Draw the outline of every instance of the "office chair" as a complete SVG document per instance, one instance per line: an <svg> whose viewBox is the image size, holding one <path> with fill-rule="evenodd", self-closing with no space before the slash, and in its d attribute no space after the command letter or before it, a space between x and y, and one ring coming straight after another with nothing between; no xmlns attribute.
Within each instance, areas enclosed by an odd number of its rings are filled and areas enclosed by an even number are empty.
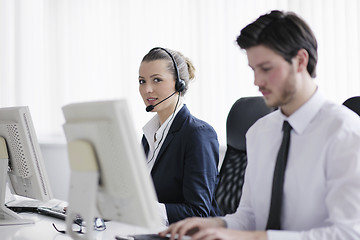
<svg viewBox="0 0 360 240"><path fill-rule="evenodd" d="M233 105L228 115L226 125L227 143L227 147L219 175L219 182L215 193L215 197L223 215L235 212L239 204L242 192L242 188L244 180L244 176L247 163L245 135L248 129L260 118L274 110L266 106L263 97L245 97L237 100Z"/></svg>
<svg viewBox="0 0 360 240"><path fill-rule="evenodd" d="M352 97L346 100L346 101L342 104L355 112L360 116L360 96L354 96L356 97Z"/></svg>

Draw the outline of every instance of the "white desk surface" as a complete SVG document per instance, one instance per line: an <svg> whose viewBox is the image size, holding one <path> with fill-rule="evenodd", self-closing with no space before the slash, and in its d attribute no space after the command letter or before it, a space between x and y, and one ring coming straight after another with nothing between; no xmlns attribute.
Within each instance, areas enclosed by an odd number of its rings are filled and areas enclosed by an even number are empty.
<svg viewBox="0 0 360 240"><path fill-rule="evenodd" d="M0 226L0 239L3 240L70 240L72 239L69 235L60 233L56 231L52 225L53 222L59 230L66 230L65 221L50 217L33 213L21 213L20 215L26 218L30 218L36 222L33 224L18 225L6 226ZM106 230L102 231L94 231L95 236L97 240L115 240L115 235L126 235L137 234L154 233L158 230L151 230L139 227L129 225L114 221L107 221L106 224Z"/></svg>

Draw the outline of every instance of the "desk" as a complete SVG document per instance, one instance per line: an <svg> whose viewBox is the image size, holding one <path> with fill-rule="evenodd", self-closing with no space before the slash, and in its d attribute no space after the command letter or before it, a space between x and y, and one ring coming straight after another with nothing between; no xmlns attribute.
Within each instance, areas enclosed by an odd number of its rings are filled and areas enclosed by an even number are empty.
<svg viewBox="0 0 360 240"><path fill-rule="evenodd" d="M36 222L33 224L20 225L4 226L0 226L0 239L3 240L70 240L72 239L69 235L60 233L53 228L52 223L55 223L58 229L65 230L66 226L65 221L50 217L41 215L34 213L21 213L19 214L25 218L30 218ZM97 240L115 240L115 235L125 235L138 234L153 233L158 232L155 230L151 231L147 229L130 225L125 224L114 221L106 222L106 230L102 231L95 231L95 236Z"/></svg>

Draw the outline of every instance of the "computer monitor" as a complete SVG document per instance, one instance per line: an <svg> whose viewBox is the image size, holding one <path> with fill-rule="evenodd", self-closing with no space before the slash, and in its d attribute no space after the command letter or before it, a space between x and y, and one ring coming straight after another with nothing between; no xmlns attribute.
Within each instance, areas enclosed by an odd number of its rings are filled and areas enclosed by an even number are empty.
<svg viewBox="0 0 360 240"><path fill-rule="evenodd" d="M0 225L24 224L34 222L31 220L25 219L9 209L5 205L6 191L8 186L11 189L12 193L24 197L43 201L47 201L52 198L52 194L45 167L33 124L29 109L27 106L0 108L0 197Z"/></svg>
<svg viewBox="0 0 360 240"><path fill-rule="evenodd" d="M105 219L118 221L151 229L162 227L155 191L152 180L146 165L145 155L136 134L126 100L121 100L88 102L71 104L63 107L63 113L66 121L63 126L67 142L71 172L71 180L69 196L69 206L67 212L67 231L71 231L72 220L79 215L87 222L92 222L94 217L101 217ZM90 235L91 228L85 232ZM86 239L92 238L88 235Z"/></svg>

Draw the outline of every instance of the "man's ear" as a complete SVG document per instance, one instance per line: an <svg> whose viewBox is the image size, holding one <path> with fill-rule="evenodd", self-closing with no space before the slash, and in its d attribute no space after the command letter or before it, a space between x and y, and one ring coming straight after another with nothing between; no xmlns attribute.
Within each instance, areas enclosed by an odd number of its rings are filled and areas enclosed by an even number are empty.
<svg viewBox="0 0 360 240"><path fill-rule="evenodd" d="M308 50L302 49L299 50L295 58L296 58L297 62L298 72L307 71L307 67L309 59L309 55L307 51Z"/></svg>

